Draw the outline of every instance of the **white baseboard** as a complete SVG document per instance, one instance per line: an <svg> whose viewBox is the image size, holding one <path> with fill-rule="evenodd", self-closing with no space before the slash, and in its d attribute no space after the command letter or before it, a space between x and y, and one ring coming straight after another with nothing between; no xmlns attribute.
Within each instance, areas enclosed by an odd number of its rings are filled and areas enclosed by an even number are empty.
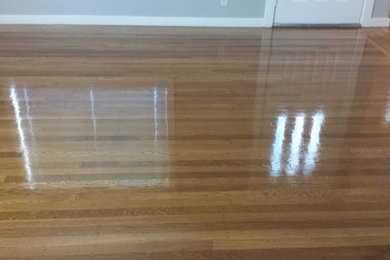
<svg viewBox="0 0 390 260"><path fill-rule="evenodd" d="M264 18L224 18L180 17L152 17L118 16L100 16L56 15L0 15L0 24L54 24L77 25L122 25L145 26L178 26L221 27L264 27L265 23Z"/></svg>
<svg viewBox="0 0 390 260"><path fill-rule="evenodd" d="M390 19L388 18L371 18L366 21L365 20L362 24L363 27L389 27L390 23Z"/></svg>

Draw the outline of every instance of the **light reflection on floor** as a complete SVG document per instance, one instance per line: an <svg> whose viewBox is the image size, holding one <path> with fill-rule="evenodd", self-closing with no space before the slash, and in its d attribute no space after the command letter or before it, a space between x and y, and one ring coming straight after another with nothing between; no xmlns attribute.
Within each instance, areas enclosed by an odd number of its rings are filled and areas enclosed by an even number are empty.
<svg viewBox="0 0 390 260"><path fill-rule="evenodd" d="M297 114L293 117L289 117L285 114L278 115L270 159L271 166L270 171L270 175L276 177L284 175L293 176L297 175L302 172L305 175L310 175L315 169L319 154L321 144L320 135L325 122L325 115L323 111L318 111L311 115L311 124L308 124L307 119L308 115L304 113ZM291 130L291 137L289 145L285 144L285 140ZM286 130L289 120L293 120L293 128ZM310 136L307 141L304 137L305 132L310 132ZM284 155L288 153L288 157L284 159Z"/></svg>
<svg viewBox="0 0 390 260"><path fill-rule="evenodd" d="M21 110L20 108L18 95L16 91L14 86L10 86L10 94L9 96L12 102L17 129L19 140L20 149L23 155L25 172L26 172L26 180L27 182L30 186L30 188L34 188L33 183L33 174L31 169L30 154L29 147L26 143L26 139L22 124ZM27 105L27 111L29 111L29 105ZM25 95L27 96L27 94L25 91ZM26 101L27 102L28 98Z"/></svg>
<svg viewBox="0 0 390 260"><path fill-rule="evenodd" d="M45 188L74 187L139 187L145 187L167 185L169 184L169 178L165 178L166 174L162 174L161 178L152 179L112 180L103 180L83 182L77 181L73 181L70 176L70 180L54 182L40 182L34 179L34 175L39 173L34 172L34 165L38 165L45 162L45 158L38 155L34 157L34 161L32 163L31 154L35 155L34 146L30 146L34 143L34 109L40 109L36 106L31 108L29 102L30 98L27 88L19 89L14 85L9 86L9 97L12 104L19 142L19 148L22 154L24 162L25 179L29 189L47 187ZM135 98L150 100L144 108L146 113L151 113L153 122L153 134L156 145L162 139L167 139L169 135L169 129L168 92L167 88L155 87L151 89L128 91L125 93L107 92L101 89L99 91L93 88L89 89L88 92L81 91L82 96L78 98L84 99L88 102L89 116L90 114L93 129L92 133L85 129L85 135L94 135L94 152L97 162L104 156L104 152L97 144L97 137L99 136L98 123L99 113L104 113L107 108L103 103L99 107L99 97L117 99L122 95L129 95ZM77 99L64 99L64 93L58 93L58 97L62 97L66 102L70 102L69 107L72 107L72 102L77 102ZM159 145L155 153L158 156L165 156L160 149L165 145ZM149 132L151 128L146 128L145 133ZM45 95L45 92L40 92L41 97ZM61 123L55 127L61 129ZM154 158L157 160L163 160L166 158ZM51 113L58 113L58 111L52 110ZM118 111L119 117L123 111ZM125 114L132 111L124 111ZM27 120L28 125L24 125ZM40 128L38 127L38 136Z"/></svg>
<svg viewBox="0 0 390 260"><path fill-rule="evenodd" d="M386 121L389 125L390 123L390 94L389 92L388 105L386 111L386 116L385 114Z"/></svg>

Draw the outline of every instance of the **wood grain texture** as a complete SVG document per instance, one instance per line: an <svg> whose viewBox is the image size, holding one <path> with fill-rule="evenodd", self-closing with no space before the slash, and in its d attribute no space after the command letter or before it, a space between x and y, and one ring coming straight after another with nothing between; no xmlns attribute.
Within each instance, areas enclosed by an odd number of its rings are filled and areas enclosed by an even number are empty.
<svg viewBox="0 0 390 260"><path fill-rule="evenodd" d="M390 32L386 29L275 29L236 29L67 26L0 26L0 259L288 259L390 259Z"/></svg>

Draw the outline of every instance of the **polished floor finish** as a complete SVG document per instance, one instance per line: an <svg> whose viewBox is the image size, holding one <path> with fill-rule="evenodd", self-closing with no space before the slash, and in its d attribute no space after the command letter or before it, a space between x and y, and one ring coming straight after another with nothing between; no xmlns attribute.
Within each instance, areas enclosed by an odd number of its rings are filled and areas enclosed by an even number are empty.
<svg viewBox="0 0 390 260"><path fill-rule="evenodd" d="M0 258L41 259L337 259L390 259L390 32L386 29L275 29L234 29L48 26L0 26Z"/></svg>

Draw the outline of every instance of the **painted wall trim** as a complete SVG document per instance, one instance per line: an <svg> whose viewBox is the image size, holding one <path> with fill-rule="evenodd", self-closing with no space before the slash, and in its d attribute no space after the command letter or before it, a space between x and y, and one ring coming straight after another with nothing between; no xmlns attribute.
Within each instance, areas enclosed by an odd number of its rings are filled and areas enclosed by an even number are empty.
<svg viewBox="0 0 390 260"><path fill-rule="evenodd" d="M388 18L371 18L363 24L362 25L362 26L367 27L389 27L390 23L390 19Z"/></svg>
<svg viewBox="0 0 390 260"><path fill-rule="evenodd" d="M390 18L378 18L372 17L375 4L375 0L365 0L363 5L361 19L361 25L364 27L388 27L390 22Z"/></svg>
<svg viewBox="0 0 390 260"><path fill-rule="evenodd" d="M361 21L361 25L364 27L369 25L371 21L374 7L375 3L375 0L364 0L363 7L362 6Z"/></svg>
<svg viewBox="0 0 390 260"><path fill-rule="evenodd" d="M264 19L264 27L273 27L274 23L275 9L278 2L276 1L278 0L266 0L265 4Z"/></svg>
<svg viewBox="0 0 390 260"><path fill-rule="evenodd" d="M79 16L75 15L0 15L0 24L52 24L83 25L122 25L145 26L177 26L222 27L264 27L265 23L264 18L220 18L198 17L152 17L130 16L87 16L83 15Z"/></svg>

